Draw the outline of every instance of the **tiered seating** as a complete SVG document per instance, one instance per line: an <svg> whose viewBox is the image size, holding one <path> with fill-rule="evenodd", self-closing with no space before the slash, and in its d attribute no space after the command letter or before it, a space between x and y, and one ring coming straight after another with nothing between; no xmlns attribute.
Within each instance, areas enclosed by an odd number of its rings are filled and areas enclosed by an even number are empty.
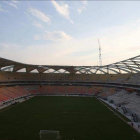
<svg viewBox="0 0 140 140"><path fill-rule="evenodd" d="M31 94L32 95L38 94L55 95L53 94L58 95L79 94L83 95L81 94L95 95L106 96L114 94L114 91L108 91L107 89L106 93L104 89L100 87L91 87L75 86L52 86L44 85L42 86L21 86L5 87L1 87L0 90L0 102L5 101L11 100L17 98L29 95Z"/></svg>
<svg viewBox="0 0 140 140"><path fill-rule="evenodd" d="M140 84L140 73L136 74L134 76L134 73L131 77L131 74L125 81L126 83L130 83L131 85L131 83L136 84Z"/></svg>
<svg viewBox="0 0 140 140"><path fill-rule="evenodd" d="M39 87L37 88L39 89L36 89L32 90L32 94L38 94L36 93L45 94L62 94L60 95L64 94L62 95L69 94L95 94L96 92L98 93L99 88L91 87L84 87L80 86L82 87L78 86L80 87L76 86L47 86L49 85L45 86L46 85Z"/></svg>
<svg viewBox="0 0 140 140"><path fill-rule="evenodd" d="M98 93L98 96L100 96L104 98L105 98L112 95L116 93L116 89L114 88L109 88L103 87L105 88L100 89Z"/></svg>
<svg viewBox="0 0 140 140"><path fill-rule="evenodd" d="M23 88L24 87L17 86L13 86L15 87L1 87L0 90L0 103L3 102L15 99L20 97L29 95L29 91Z"/></svg>
<svg viewBox="0 0 140 140"><path fill-rule="evenodd" d="M9 95L9 92L4 88L0 88L0 101L2 102L3 101L7 101L13 98L11 97L13 96Z"/></svg>
<svg viewBox="0 0 140 140"><path fill-rule="evenodd" d="M122 91L116 92L117 93L110 96L108 96L108 100L110 101L111 99L114 103L115 104L120 106L120 105L126 108L127 110L128 111L134 114L137 114L139 117L140 119L140 96L136 95L138 94L134 92L132 93L130 93L124 90L120 90Z"/></svg>
<svg viewBox="0 0 140 140"><path fill-rule="evenodd" d="M29 94L35 94L40 93L39 88L39 86L26 86L23 88L27 91L28 91Z"/></svg>

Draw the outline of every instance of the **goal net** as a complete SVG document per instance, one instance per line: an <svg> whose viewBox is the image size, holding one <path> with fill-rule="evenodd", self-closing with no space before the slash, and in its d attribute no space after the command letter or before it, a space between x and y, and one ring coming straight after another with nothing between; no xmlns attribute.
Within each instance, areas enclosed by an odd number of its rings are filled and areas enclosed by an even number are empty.
<svg viewBox="0 0 140 140"><path fill-rule="evenodd" d="M61 140L59 131L51 130L40 130L39 136L40 134L40 140Z"/></svg>

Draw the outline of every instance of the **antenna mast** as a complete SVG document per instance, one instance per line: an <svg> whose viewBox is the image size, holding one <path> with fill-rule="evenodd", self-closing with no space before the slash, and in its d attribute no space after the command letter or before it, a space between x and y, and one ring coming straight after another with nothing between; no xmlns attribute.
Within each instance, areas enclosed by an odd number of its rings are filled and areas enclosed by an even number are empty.
<svg viewBox="0 0 140 140"><path fill-rule="evenodd" d="M99 66L102 66L102 58L101 49L100 40L98 39L99 51Z"/></svg>

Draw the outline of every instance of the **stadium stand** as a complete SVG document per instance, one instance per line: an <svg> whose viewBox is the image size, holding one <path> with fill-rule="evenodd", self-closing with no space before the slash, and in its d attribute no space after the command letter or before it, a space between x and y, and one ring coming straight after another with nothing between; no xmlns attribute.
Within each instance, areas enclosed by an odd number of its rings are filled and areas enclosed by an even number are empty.
<svg viewBox="0 0 140 140"><path fill-rule="evenodd" d="M131 114L137 114L137 117L138 115L140 119L140 95L139 97L138 93L134 92L130 93L125 90L120 90L122 91L116 92L116 93L112 95L107 97L107 98L109 101L112 100L116 106L121 106L123 107L123 111L125 112L129 112Z"/></svg>
<svg viewBox="0 0 140 140"><path fill-rule="evenodd" d="M30 92L23 87L19 86L16 86L12 87L0 87L0 104L8 102L18 98L24 97L30 95Z"/></svg>

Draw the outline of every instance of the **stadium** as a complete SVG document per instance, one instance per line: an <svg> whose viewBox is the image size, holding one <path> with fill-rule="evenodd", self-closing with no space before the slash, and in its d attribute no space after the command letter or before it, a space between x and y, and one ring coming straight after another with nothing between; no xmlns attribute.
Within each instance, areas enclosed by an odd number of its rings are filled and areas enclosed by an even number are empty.
<svg viewBox="0 0 140 140"><path fill-rule="evenodd" d="M53 139L76 140L89 140L93 139L122 140L126 139L129 140L136 140L140 139L140 90L140 56L136 56L113 64L101 66L70 66L48 65L35 65L25 64L2 58L0 58L0 109L0 139L2 140L35 139L44 139L49 140Z"/></svg>
<svg viewBox="0 0 140 140"><path fill-rule="evenodd" d="M102 0L0 0L0 140L140 140L140 1Z"/></svg>

